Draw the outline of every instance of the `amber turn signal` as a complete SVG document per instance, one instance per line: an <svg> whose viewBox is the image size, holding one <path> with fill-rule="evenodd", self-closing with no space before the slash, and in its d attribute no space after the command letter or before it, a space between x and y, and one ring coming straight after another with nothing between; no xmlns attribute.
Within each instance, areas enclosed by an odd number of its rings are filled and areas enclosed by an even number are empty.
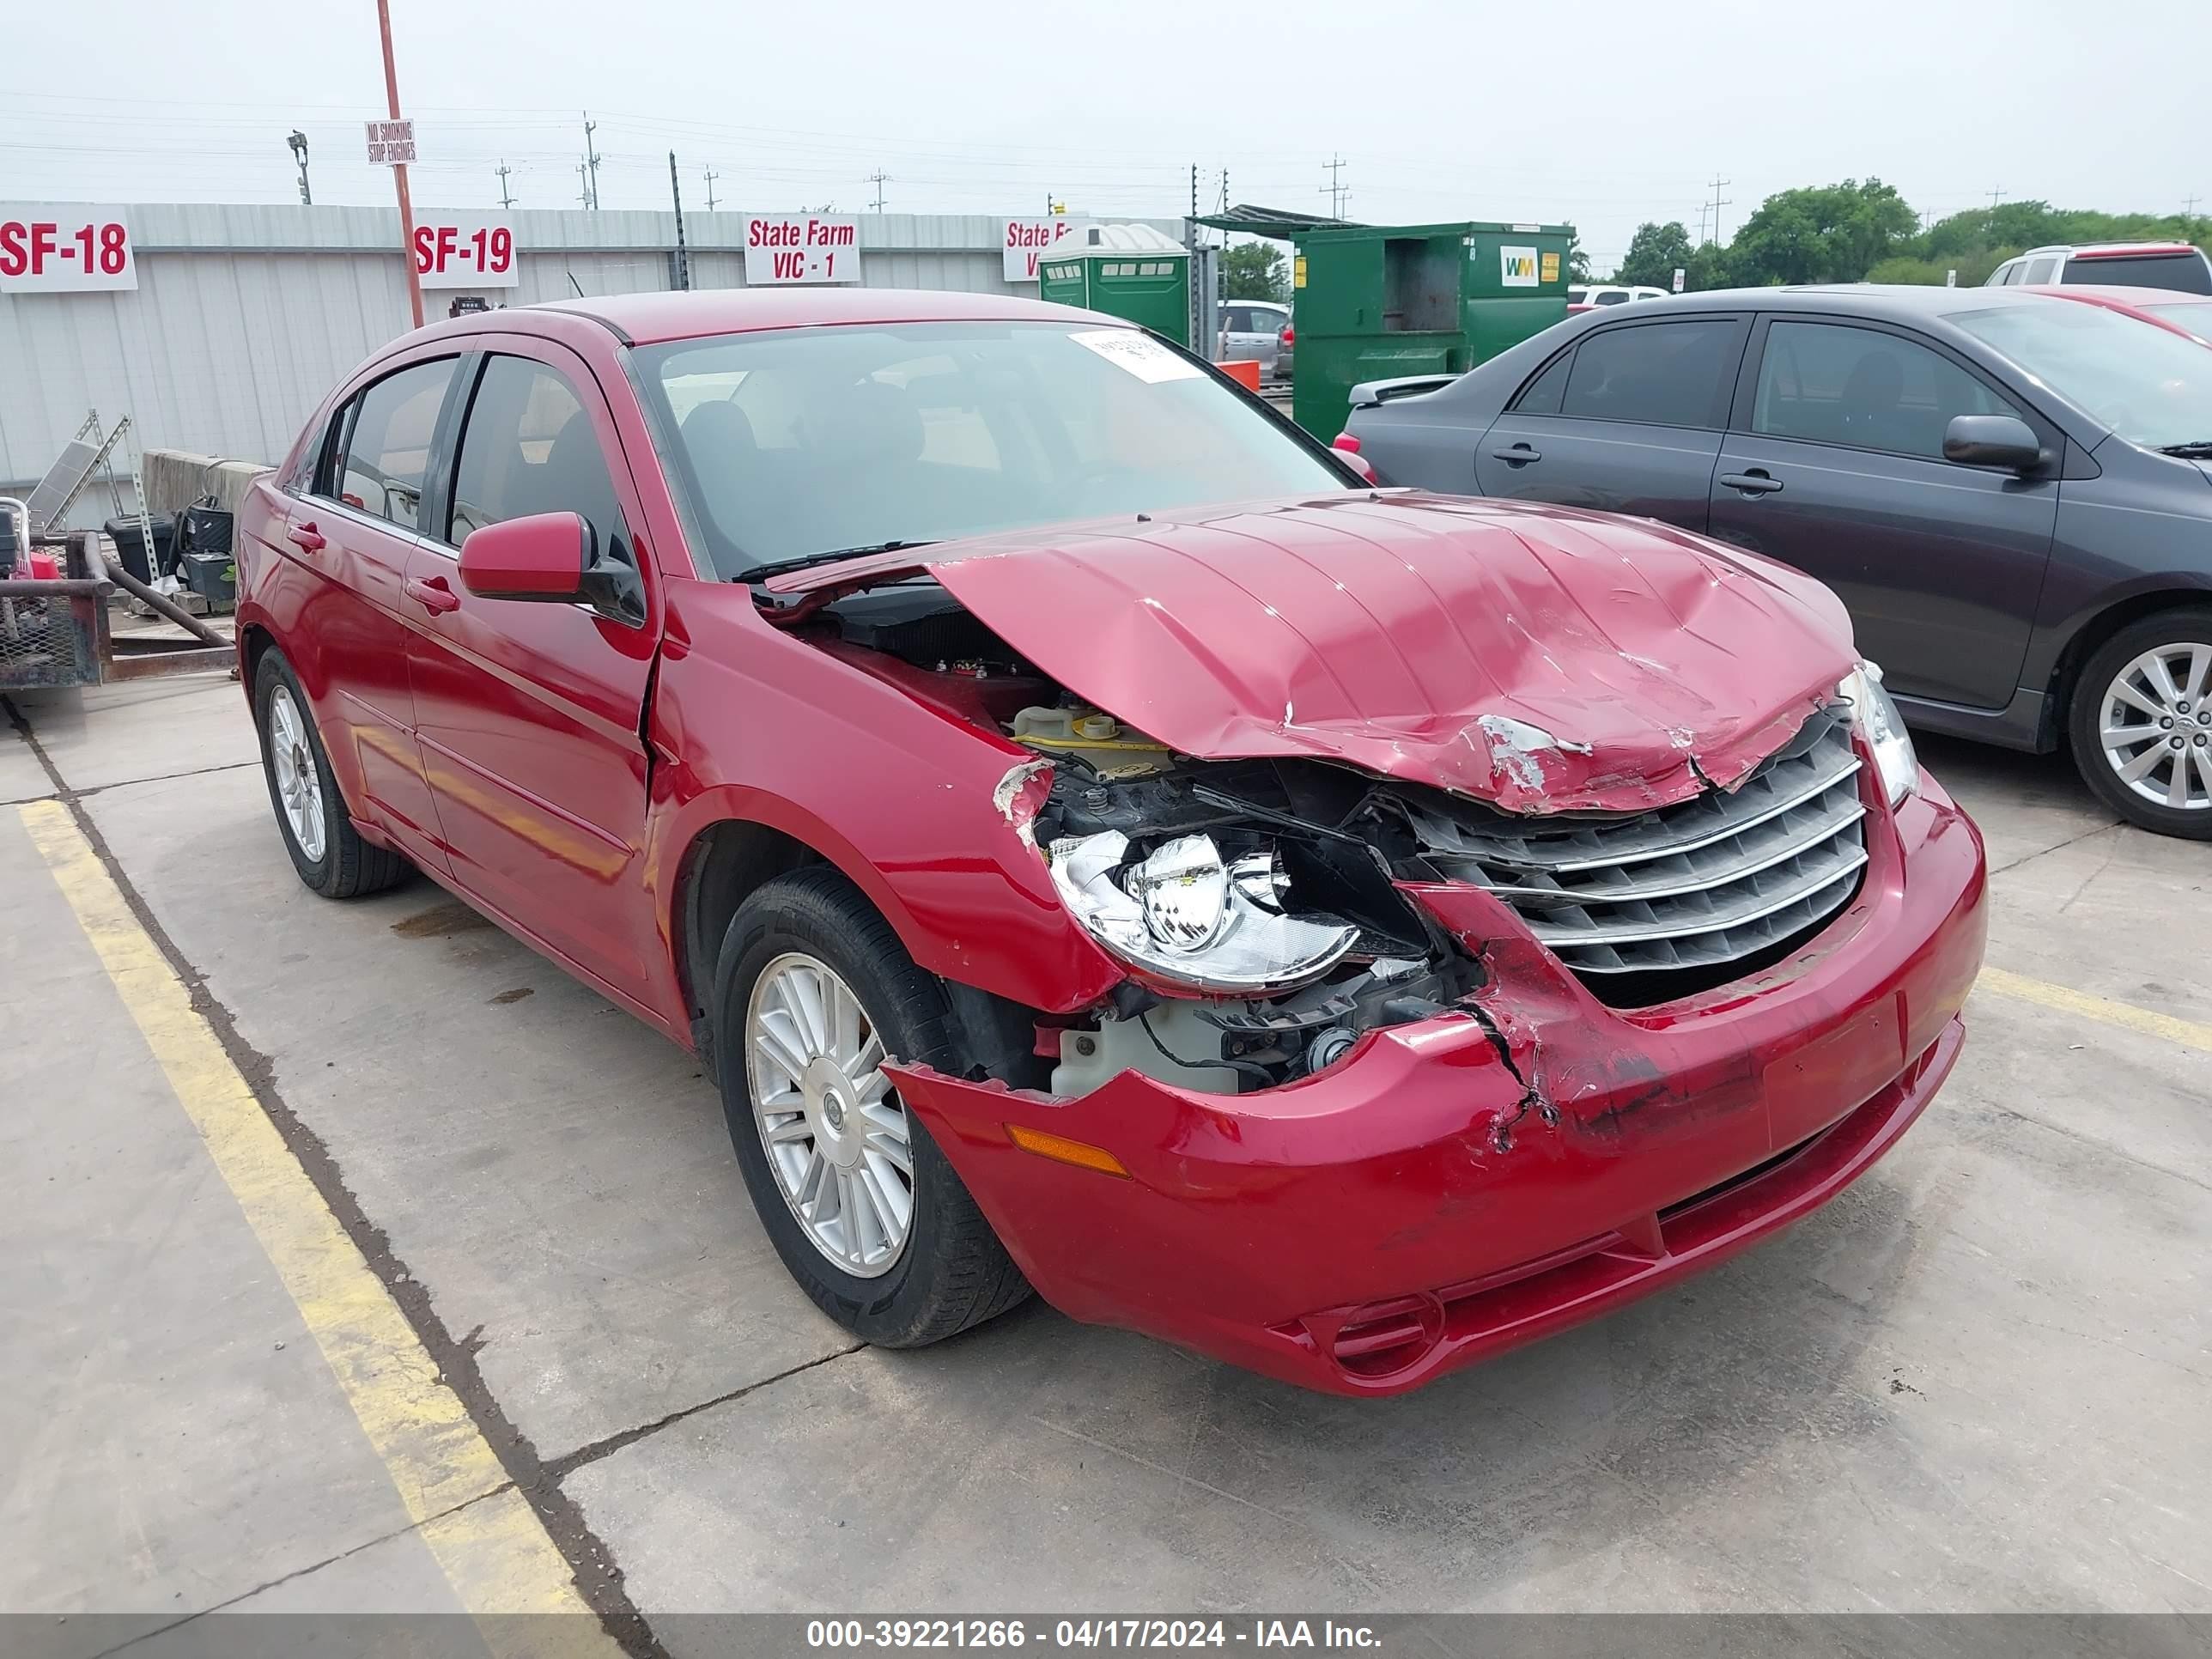
<svg viewBox="0 0 2212 1659"><path fill-rule="evenodd" d="M1128 1178L1128 1172L1115 1157L1105 1149L1067 1138L1010 1123L1006 1127L1010 1139L1016 1146L1042 1157L1117 1177Z"/></svg>

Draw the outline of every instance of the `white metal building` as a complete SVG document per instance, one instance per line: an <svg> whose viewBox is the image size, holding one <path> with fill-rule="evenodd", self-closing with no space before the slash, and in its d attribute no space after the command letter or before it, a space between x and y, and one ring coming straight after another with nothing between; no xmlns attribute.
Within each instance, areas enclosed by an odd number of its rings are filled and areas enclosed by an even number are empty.
<svg viewBox="0 0 2212 1659"><path fill-rule="evenodd" d="M0 494L38 478L93 408L106 421L131 415L139 444L268 463L281 456L313 404L350 368L410 325L396 209L288 205L149 204L125 207L137 275L135 290L73 293L0 293ZM519 285L483 294L495 303L524 304L582 295L667 289L674 284L675 214L637 211L517 210L510 216L517 251ZM988 292L1035 292L1002 276L1005 221L989 216L858 215L861 280L866 285ZM746 211L684 214L693 288L744 287ZM426 319L441 318L459 289L425 290ZM97 489L72 520L94 523L110 508ZM1182 220L1145 221L1180 240ZM5 204L0 220L31 214L31 204Z"/></svg>

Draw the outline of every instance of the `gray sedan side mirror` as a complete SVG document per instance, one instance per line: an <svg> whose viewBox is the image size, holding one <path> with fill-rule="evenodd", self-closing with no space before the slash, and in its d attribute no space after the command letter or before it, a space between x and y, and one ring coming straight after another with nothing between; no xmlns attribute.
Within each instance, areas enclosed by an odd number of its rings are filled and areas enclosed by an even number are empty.
<svg viewBox="0 0 2212 1659"><path fill-rule="evenodd" d="M1972 415L1954 416L1948 424L1943 444L1944 459L1956 464L2000 468L2024 474L2037 470L2043 463L2043 449L2033 430L2018 417L2002 415Z"/></svg>

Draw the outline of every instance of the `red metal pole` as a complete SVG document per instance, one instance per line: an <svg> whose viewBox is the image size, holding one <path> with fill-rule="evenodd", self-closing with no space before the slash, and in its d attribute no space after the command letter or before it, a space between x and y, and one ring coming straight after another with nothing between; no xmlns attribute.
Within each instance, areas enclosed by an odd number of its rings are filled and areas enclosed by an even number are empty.
<svg viewBox="0 0 2212 1659"><path fill-rule="evenodd" d="M414 327L419 329L424 325L423 297L415 256L414 223L406 167L400 163L393 170L403 237L403 250ZM401 118L389 12L389 0L377 0L389 113L394 122Z"/></svg>

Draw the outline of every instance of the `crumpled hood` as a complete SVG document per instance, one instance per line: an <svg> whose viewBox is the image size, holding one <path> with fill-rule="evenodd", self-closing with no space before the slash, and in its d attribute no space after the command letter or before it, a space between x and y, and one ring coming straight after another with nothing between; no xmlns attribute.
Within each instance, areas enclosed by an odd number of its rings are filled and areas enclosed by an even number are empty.
<svg viewBox="0 0 2212 1659"><path fill-rule="evenodd" d="M1649 808L1735 783L1791 735L1855 663L1847 617L1831 593L1795 571L1660 525L1577 509L1393 491L1196 509L969 540L793 573L768 584L780 592L857 586L923 568L1013 649L1075 693L1177 750L1201 757L1319 757L1474 796L1519 813Z"/></svg>

